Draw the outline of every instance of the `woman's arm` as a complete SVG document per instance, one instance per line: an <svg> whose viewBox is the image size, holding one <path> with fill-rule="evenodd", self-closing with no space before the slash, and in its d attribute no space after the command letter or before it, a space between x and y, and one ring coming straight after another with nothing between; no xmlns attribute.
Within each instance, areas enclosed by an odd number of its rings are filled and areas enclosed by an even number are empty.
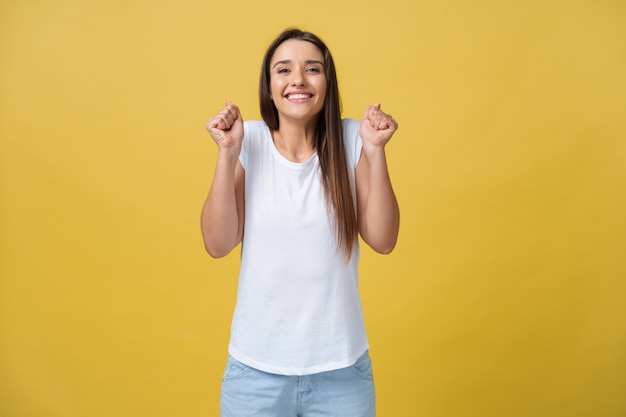
<svg viewBox="0 0 626 417"><path fill-rule="evenodd" d="M201 219L201 229L206 251L215 258L226 256L241 240L243 235L244 215L244 188L245 172L239 160L243 138L243 121L239 109L228 101L225 108L207 122L207 129L219 148L215 172L209 193L202 210Z"/></svg>
<svg viewBox="0 0 626 417"><path fill-rule="evenodd" d="M387 254L393 250L397 241L399 229L399 207L392 186L388 170L385 151L385 146L391 138L398 126L394 119L380 109L380 103L368 108L361 122L360 135L363 142L362 154L356 169L357 211L359 232L364 241L376 252Z"/></svg>

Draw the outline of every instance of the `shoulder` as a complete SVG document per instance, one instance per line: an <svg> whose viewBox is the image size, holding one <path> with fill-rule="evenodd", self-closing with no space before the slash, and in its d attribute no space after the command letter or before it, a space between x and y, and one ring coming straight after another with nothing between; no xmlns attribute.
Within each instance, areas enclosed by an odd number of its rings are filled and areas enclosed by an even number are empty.
<svg viewBox="0 0 626 417"><path fill-rule="evenodd" d="M360 157L362 146L362 142L359 135L360 127L360 121L347 118L342 120L344 141L348 158L353 168L358 162Z"/></svg>
<svg viewBox="0 0 626 417"><path fill-rule="evenodd" d="M244 139L242 145L241 153L239 158L244 168L248 169L250 161L261 155L264 147L268 141L264 138L271 137L268 126L263 121L253 120L244 121Z"/></svg>
<svg viewBox="0 0 626 417"><path fill-rule="evenodd" d="M271 136L269 128L263 121L253 120L244 121L244 140L243 144L244 148L256 147L261 145L264 141L264 139Z"/></svg>
<svg viewBox="0 0 626 417"><path fill-rule="evenodd" d="M346 137L353 137L358 136L360 128L360 122L354 119L346 118L342 120L343 130L345 138Z"/></svg>
<svg viewBox="0 0 626 417"><path fill-rule="evenodd" d="M264 122L259 120L248 120L244 122L244 134L248 135L261 135L270 130Z"/></svg>

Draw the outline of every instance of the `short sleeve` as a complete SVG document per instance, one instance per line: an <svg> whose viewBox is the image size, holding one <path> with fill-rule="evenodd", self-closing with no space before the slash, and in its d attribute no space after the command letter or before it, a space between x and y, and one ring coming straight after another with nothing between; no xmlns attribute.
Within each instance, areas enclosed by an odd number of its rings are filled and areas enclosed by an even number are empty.
<svg viewBox="0 0 626 417"><path fill-rule="evenodd" d="M257 149L261 144L261 138L264 132L267 128L264 122L254 120L244 121L244 137L240 154L239 160L246 171L250 162L250 158L254 158L254 155L259 155L259 149L254 150L255 146Z"/></svg>
<svg viewBox="0 0 626 417"><path fill-rule="evenodd" d="M362 148L362 141L359 135L360 125L359 121L352 119L343 119L342 121L343 127L344 141L346 149L347 159L351 167L355 168L360 159Z"/></svg>

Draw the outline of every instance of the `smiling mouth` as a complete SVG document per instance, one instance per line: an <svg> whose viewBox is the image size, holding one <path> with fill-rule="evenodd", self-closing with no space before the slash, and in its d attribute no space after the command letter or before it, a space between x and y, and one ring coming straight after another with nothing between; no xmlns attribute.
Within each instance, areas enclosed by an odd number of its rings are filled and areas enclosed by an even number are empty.
<svg viewBox="0 0 626 417"><path fill-rule="evenodd" d="M293 100L308 99L312 97L312 94L306 94L298 93L296 94L289 94L285 97L288 99Z"/></svg>

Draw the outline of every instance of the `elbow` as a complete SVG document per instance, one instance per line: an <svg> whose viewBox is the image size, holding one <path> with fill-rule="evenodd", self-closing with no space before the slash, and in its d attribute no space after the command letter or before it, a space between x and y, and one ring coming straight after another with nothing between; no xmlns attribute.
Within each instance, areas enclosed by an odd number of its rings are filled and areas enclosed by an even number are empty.
<svg viewBox="0 0 626 417"><path fill-rule="evenodd" d="M204 242L204 246L206 251L211 257L216 259L224 257L229 254L236 245L229 246L223 245L217 245L213 242L209 241L205 239Z"/></svg>
<svg viewBox="0 0 626 417"><path fill-rule="evenodd" d="M366 238L365 236L361 235L363 239L371 249L375 251L376 253L386 255L391 253L395 249L397 241L397 234L393 235L395 236L391 236L385 239L378 239Z"/></svg>
<svg viewBox="0 0 626 417"><path fill-rule="evenodd" d="M205 249L208 254L213 258L216 259L221 258L227 255L230 251L219 250L213 247L212 247L205 245Z"/></svg>
<svg viewBox="0 0 626 417"><path fill-rule="evenodd" d="M392 246L385 248L377 252L380 254L386 255L391 254L391 253L395 247L395 245L392 245Z"/></svg>
<svg viewBox="0 0 626 417"><path fill-rule="evenodd" d="M380 244L375 246L371 246L374 251L380 254L387 255L391 253L394 249L396 245L396 241L394 240L393 242L384 244Z"/></svg>
<svg viewBox="0 0 626 417"><path fill-rule="evenodd" d="M382 221L373 219L368 222L363 220L359 225L359 233L361 237L368 246L377 253L385 255L390 254L395 249L399 234L399 213L396 209L395 215Z"/></svg>
<svg viewBox="0 0 626 417"><path fill-rule="evenodd" d="M222 258L229 254L242 240L242 231L236 234L228 235L203 228L201 230L205 250L212 258Z"/></svg>

